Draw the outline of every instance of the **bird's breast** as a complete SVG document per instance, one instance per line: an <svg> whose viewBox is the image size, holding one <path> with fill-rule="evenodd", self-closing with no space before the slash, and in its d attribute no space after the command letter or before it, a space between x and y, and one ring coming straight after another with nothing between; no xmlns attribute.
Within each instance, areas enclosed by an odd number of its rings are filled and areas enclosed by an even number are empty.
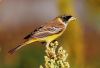
<svg viewBox="0 0 100 68"><path fill-rule="evenodd" d="M58 33L60 34L56 34L49 36L42 38L40 39L43 41L50 42L54 40L60 36L61 36L63 32Z"/></svg>

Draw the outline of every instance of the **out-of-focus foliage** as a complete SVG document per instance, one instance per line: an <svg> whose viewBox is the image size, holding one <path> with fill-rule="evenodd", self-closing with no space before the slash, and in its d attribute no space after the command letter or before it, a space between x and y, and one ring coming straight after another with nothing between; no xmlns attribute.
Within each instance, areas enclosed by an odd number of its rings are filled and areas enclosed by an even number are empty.
<svg viewBox="0 0 100 68"><path fill-rule="evenodd" d="M72 9L73 5L72 6L73 2L72 1L74 0L58 0L59 13L62 14L66 14L70 15L74 14L73 7Z"/></svg>
<svg viewBox="0 0 100 68"><path fill-rule="evenodd" d="M79 22L78 18L77 20L72 22L69 24L67 29L64 35L63 34L64 40L63 41L68 43L64 43L61 45L65 44L64 45L66 48L69 47L69 51L72 50L74 50L70 52L71 57L70 55L69 57L69 61L72 66L70 67L75 68L79 68L84 67L84 51L83 36L83 30L80 23ZM69 1L70 0L59 0L59 3L61 14L66 14L70 15L70 14L74 16L75 15L74 13L75 11L73 6L72 8L73 4L72 6L73 1L72 3L73 0Z"/></svg>
<svg viewBox="0 0 100 68"><path fill-rule="evenodd" d="M51 20L57 16L62 14L66 14L75 16L77 19L77 20L72 22L68 25L67 29L63 35L59 38L58 39L60 45L63 45L68 52L69 54L68 58L68 62L70 63L71 68L100 68L100 46L100 18L100 0L0 0L0 68L39 68L40 64L43 64L44 62L44 58L43 58L45 54L44 49L45 51L45 47L39 43L33 43L23 48L14 54L12 55L10 55L7 53L9 49L10 49L14 47L18 44L22 42L24 36L28 34L40 25L43 24L48 21Z"/></svg>

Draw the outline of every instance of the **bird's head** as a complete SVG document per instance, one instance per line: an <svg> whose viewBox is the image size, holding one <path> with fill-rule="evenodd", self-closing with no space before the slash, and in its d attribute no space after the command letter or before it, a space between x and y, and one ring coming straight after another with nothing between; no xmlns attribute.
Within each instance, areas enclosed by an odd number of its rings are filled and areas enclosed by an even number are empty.
<svg viewBox="0 0 100 68"><path fill-rule="evenodd" d="M61 15L63 16L59 16L59 17L62 21L63 22L66 24L73 20L77 19L70 15Z"/></svg>

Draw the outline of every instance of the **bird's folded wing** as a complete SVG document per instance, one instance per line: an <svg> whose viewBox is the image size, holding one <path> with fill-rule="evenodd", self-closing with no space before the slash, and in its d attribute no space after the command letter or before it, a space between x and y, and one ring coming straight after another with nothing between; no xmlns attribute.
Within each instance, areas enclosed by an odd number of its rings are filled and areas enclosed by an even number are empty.
<svg viewBox="0 0 100 68"><path fill-rule="evenodd" d="M32 32L26 36L25 35L24 39L28 39L32 37L34 33L38 31L38 30L42 28L42 26L36 29Z"/></svg>
<svg viewBox="0 0 100 68"><path fill-rule="evenodd" d="M25 37L24 38L24 39L35 38L41 38L46 37L51 35L56 34L62 31L63 29L64 28L56 27L51 26L53 27L44 27L46 26L40 28L35 30Z"/></svg>
<svg viewBox="0 0 100 68"><path fill-rule="evenodd" d="M62 31L62 28L54 27L49 27L45 28L42 28L35 32L32 36L34 38L41 38L53 35L54 34L56 34Z"/></svg>

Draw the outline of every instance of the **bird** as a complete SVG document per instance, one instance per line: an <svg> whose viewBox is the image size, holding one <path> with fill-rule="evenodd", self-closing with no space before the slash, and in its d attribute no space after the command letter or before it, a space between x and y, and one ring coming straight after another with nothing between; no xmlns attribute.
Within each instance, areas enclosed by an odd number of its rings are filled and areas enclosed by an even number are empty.
<svg viewBox="0 0 100 68"><path fill-rule="evenodd" d="M32 32L26 36L24 38L25 41L20 45L19 45L12 49L7 52L11 54L12 54L24 46L34 42L38 42L36 41L41 42L46 42L46 46L47 46L53 41L63 34L66 29L67 26L71 21L76 19L76 18L70 15L62 15L57 17L45 24L40 26L41 27L37 28Z"/></svg>

